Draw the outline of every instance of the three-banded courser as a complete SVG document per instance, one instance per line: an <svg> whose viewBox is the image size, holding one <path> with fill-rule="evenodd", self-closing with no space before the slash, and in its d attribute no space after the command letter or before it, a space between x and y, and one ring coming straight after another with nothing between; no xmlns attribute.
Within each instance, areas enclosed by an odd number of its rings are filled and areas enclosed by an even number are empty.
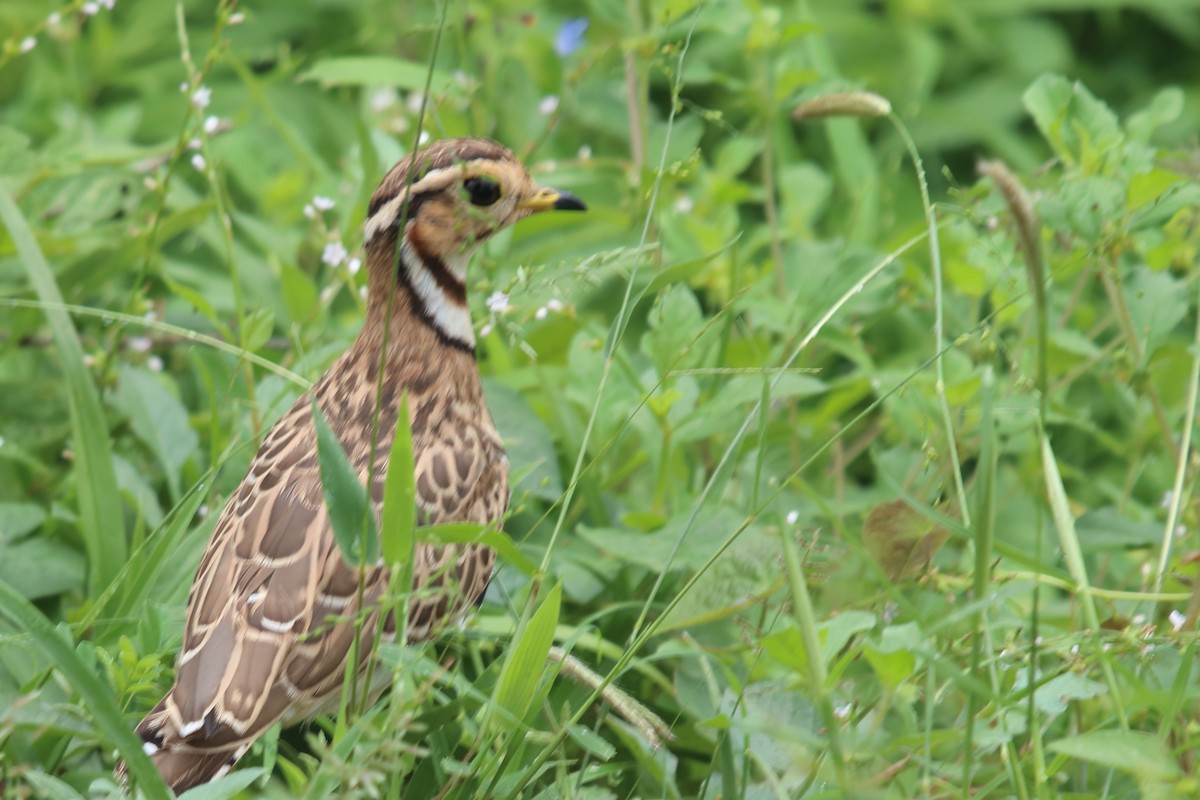
<svg viewBox="0 0 1200 800"><path fill-rule="evenodd" d="M492 522L504 516L509 496L507 458L483 398L466 295L467 262L478 245L499 230L535 212L585 209L573 195L537 185L509 150L481 138L436 142L395 164L372 196L364 232L369 294L366 322L354 344L267 434L243 481L226 504L200 563L187 603L186 625L174 685L136 729L170 788L177 793L227 772L270 724L295 722L338 705L357 616L365 616L362 667L376 631L395 636L395 620L379 618L378 603L389 578L385 567L368 568L360 601L360 572L346 563L332 535L323 496L311 402L316 401L364 482L370 471L372 500L380 503L388 455L397 424L411 425L419 523ZM493 569L495 554L485 546L421 546L416 551L407 639L420 640L481 598ZM371 433L378 403L378 434L371 471ZM408 395L409 420L396 419L404 392Z"/></svg>

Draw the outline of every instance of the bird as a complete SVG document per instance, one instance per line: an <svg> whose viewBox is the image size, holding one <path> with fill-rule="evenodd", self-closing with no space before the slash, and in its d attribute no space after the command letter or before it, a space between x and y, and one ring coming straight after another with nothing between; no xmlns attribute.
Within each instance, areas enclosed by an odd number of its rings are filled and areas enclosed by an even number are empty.
<svg viewBox="0 0 1200 800"><path fill-rule="evenodd" d="M490 139L460 138L435 141L398 161L370 198L363 236L369 290L363 327L351 346L266 434L242 481L224 507L200 561L186 606L186 620L172 688L136 727L144 749L175 794L225 775L264 731L277 722L289 725L337 708L358 616L364 618L358 670L364 672L378 630L382 639L396 639L397 621L378 607L390 576L386 565L367 565L360 596L360 570L346 561L333 536L323 495L312 406L318 405L354 468L368 488L376 513L380 508L389 452L399 424L411 426L418 525L458 522L499 523L509 502L508 463L502 441L484 401L472 321L467 302L467 266L473 252L498 231L530 215L553 210L584 211L587 206L574 194L539 185L512 152ZM495 566L495 551L481 544L441 545L418 543L413 560L413 588L403 640L423 641L480 602ZM408 420L398 419L407 395Z"/></svg>

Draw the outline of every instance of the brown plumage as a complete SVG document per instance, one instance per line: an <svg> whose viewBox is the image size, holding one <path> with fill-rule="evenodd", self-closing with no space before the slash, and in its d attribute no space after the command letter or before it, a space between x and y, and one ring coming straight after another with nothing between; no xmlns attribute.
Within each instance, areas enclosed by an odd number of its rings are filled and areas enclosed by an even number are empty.
<svg viewBox="0 0 1200 800"><path fill-rule="evenodd" d="M499 521L508 506L507 458L482 396L465 290L466 262L477 245L500 229L538 210L585 208L573 195L537 186L509 150L481 138L438 142L396 163L372 196L365 231L369 295L366 323L353 345L268 433L241 484L225 506L199 566L187 603L187 618L175 685L136 728L162 775L176 794L225 773L270 724L295 722L337 706L356 616L365 615L361 671L380 628L386 638L395 634L395 620L379 620L378 602L389 579L386 568L368 569L360 607L358 571L345 562L331 534L323 499L310 403L315 398L362 480L366 482L381 365L383 369L378 438L371 478L372 499L379 504L402 393L407 390L420 523ZM424 639L481 597L493 572L494 552L480 545L438 547L420 544L414 560L414 590L406 632L408 641Z"/></svg>

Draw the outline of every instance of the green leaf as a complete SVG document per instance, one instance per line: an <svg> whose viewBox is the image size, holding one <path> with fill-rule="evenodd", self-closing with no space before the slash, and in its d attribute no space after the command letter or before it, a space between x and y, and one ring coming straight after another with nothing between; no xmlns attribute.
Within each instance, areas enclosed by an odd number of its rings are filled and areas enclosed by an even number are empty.
<svg viewBox="0 0 1200 800"><path fill-rule="evenodd" d="M1068 672L1054 678L1035 690L1035 702L1039 709L1048 714L1055 715L1065 712L1071 700L1088 699L1105 694L1107 690L1104 684L1091 680L1079 674Z"/></svg>
<svg viewBox="0 0 1200 800"><path fill-rule="evenodd" d="M494 702L505 714L505 724L515 729L515 722L522 720L528 710L540 678L546 670L546 662L558 620L561 603L561 584L556 584L545 597L524 628L518 631L513 646L503 667L494 695Z"/></svg>
<svg viewBox="0 0 1200 800"><path fill-rule="evenodd" d="M34 600L81 588L84 581L85 565L83 557L76 549L59 539L40 536L26 539L18 543L5 546L0 542L0 578L27 599Z"/></svg>
<svg viewBox="0 0 1200 800"><path fill-rule="evenodd" d="M369 508L366 490L350 464L340 442L330 427L324 415L314 400L312 404L312 412L317 434L318 456L323 492L334 537L347 563L353 566L374 565L379 559L379 538L373 509Z"/></svg>
<svg viewBox="0 0 1200 800"><path fill-rule="evenodd" d="M41 772L28 772L21 777L38 791L38 796L46 800L85 800L85 796L76 791L71 785L59 779Z"/></svg>
<svg viewBox="0 0 1200 800"><path fill-rule="evenodd" d="M13 590L7 583L0 581L0 615L25 632L56 666L90 712L93 724L107 746L116 748L126 763L141 792L150 800L169 800L171 795L157 770L143 750L142 743L126 720L109 688L77 654L71 641L32 605ZM8 198L0 192L0 205Z"/></svg>
<svg viewBox="0 0 1200 800"><path fill-rule="evenodd" d="M1035 81L1024 94L1023 101L1042 133L1058 154L1070 165L1080 167L1088 174L1099 172L1107 158L1122 141L1123 134L1115 114L1102 102L1098 100L1080 83L1072 83L1060 75L1046 75Z"/></svg>
<svg viewBox="0 0 1200 800"><path fill-rule="evenodd" d="M13 542L41 526L46 518L46 511L39 505L33 503L13 502L0 503L0 544L7 542Z"/></svg>
<svg viewBox="0 0 1200 800"><path fill-rule="evenodd" d="M1126 124L1126 129L1131 139L1147 143L1157 129L1173 122L1181 115L1184 107L1184 92L1178 87L1167 87L1160 90L1153 98L1146 108L1130 116Z"/></svg>
<svg viewBox="0 0 1200 800"><path fill-rule="evenodd" d="M1177 777L1178 766L1169 748L1155 736L1147 733L1128 731L1095 731L1049 743L1048 750L1088 762L1147 778L1163 779Z"/></svg>
<svg viewBox="0 0 1200 800"><path fill-rule="evenodd" d="M89 574L88 591L94 597L108 586L127 558L128 546L122 521L123 515L108 434L108 427L96 388L84 362L82 348L70 317L62 307L63 299L54 276L21 212L6 191L0 190L0 218L7 228L39 300L47 304L45 311L66 385L75 455L75 477L80 509L80 529L88 559Z"/></svg>
<svg viewBox="0 0 1200 800"><path fill-rule="evenodd" d="M187 411L177 397L163 386L159 379L144 370L126 366L120 370L120 379L114 399L117 405L128 416L130 427L138 438L148 446L164 469L172 498L178 498L180 494L180 470L199 448L199 439L189 424Z"/></svg>
<svg viewBox="0 0 1200 800"><path fill-rule="evenodd" d="M326 85L389 86L410 91L424 91L429 69L426 64L385 56L353 56L322 59L299 76L301 80L318 81ZM433 87L439 91L451 90L458 86L445 71L433 70Z"/></svg>
<svg viewBox="0 0 1200 800"><path fill-rule="evenodd" d="M411 561L415 543L416 516L415 471L407 392L402 393L397 419L398 421L389 457L383 497L381 543L384 561L389 568L395 569ZM401 584L405 589L412 584Z"/></svg>
<svg viewBox="0 0 1200 800"><path fill-rule="evenodd" d="M248 768L239 770L214 781L194 787L179 796L179 800L229 800L256 781L263 773L262 768Z"/></svg>
<svg viewBox="0 0 1200 800"><path fill-rule="evenodd" d="M483 544L497 551L499 557L525 574L531 576L537 574L539 567L535 562L523 554L512 539L502 531L477 523L449 523L422 527L417 530L417 536L422 541L441 545L454 544Z"/></svg>

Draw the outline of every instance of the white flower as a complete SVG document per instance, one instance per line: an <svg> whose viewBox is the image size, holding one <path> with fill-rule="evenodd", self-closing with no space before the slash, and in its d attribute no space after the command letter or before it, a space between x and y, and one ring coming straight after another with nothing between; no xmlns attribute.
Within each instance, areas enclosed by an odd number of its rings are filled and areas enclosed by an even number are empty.
<svg viewBox="0 0 1200 800"><path fill-rule="evenodd" d="M418 139L418 144L423 145L427 143L430 139L430 135L428 131L422 131Z"/></svg>
<svg viewBox="0 0 1200 800"><path fill-rule="evenodd" d="M20 53L27 53L33 50L38 42L34 36L28 36L21 40L19 46Z"/></svg>
<svg viewBox="0 0 1200 800"><path fill-rule="evenodd" d="M316 209L314 207L311 203L304 205L303 211L304 215L309 219L315 219L317 215Z"/></svg>
<svg viewBox="0 0 1200 800"><path fill-rule="evenodd" d="M236 12L230 16L228 21L228 25L233 26L238 25L244 22L246 17L244 13L240 12Z"/></svg>
<svg viewBox="0 0 1200 800"><path fill-rule="evenodd" d="M352 258L347 261L346 267L350 275L355 275L360 271L362 264L361 258Z"/></svg>
<svg viewBox="0 0 1200 800"><path fill-rule="evenodd" d="M591 147L585 144L579 148L577 155L577 159L584 161L589 160L592 156L593 152Z"/></svg>
<svg viewBox="0 0 1200 800"><path fill-rule="evenodd" d="M335 207L335 202L333 199L323 196L318 195L313 198L312 205L316 210L322 212L330 210Z"/></svg>
<svg viewBox="0 0 1200 800"><path fill-rule="evenodd" d="M210 102L212 93L210 88L200 85L193 93L191 98L193 105L202 110L208 107Z"/></svg>
<svg viewBox="0 0 1200 800"><path fill-rule="evenodd" d="M131 351L141 353L148 352L152 346L152 340L147 336L137 336L129 338L127 344Z"/></svg>
<svg viewBox="0 0 1200 800"><path fill-rule="evenodd" d="M553 114L557 110L559 103L559 97L552 95L548 95L541 100L538 107L540 114L547 115Z"/></svg>
<svg viewBox="0 0 1200 800"><path fill-rule="evenodd" d="M47 25L51 27L57 27L61 22L61 14L57 11L51 13L47 18Z"/></svg>
<svg viewBox="0 0 1200 800"><path fill-rule="evenodd" d="M209 508L207 504L201 504L198 508L196 514L198 519L203 520L208 516L209 512Z"/></svg>
<svg viewBox="0 0 1200 800"><path fill-rule="evenodd" d="M834 714L840 719L844 720L848 718L852 710L852 703L845 703L834 708Z"/></svg>
<svg viewBox="0 0 1200 800"><path fill-rule="evenodd" d="M694 201L689 197L685 195L678 198L673 205L674 211L680 214L686 214L692 211L694 207Z"/></svg>
<svg viewBox="0 0 1200 800"><path fill-rule="evenodd" d="M489 336L493 332L494 326L490 322L483 325L480 330L480 336L485 337Z"/></svg>
<svg viewBox="0 0 1200 800"><path fill-rule="evenodd" d="M184 81L179 84L179 89L181 93L187 93L190 87L188 81Z"/></svg>
<svg viewBox="0 0 1200 800"><path fill-rule="evenodd" d="M378 113L382 112L394 105L398 100L398 96L395 90L390 88L385 88L372 93L369 99L369 106L373 112Z"/></svg>
<svg viewBox="0 0 1200 800"><path fill-rule="evenodd" d="M358 290L358 294L361 299L365 301L368 297L368 286L360 286Z"/></svg>
<svg viewBox="0 0 1200 800"><path fill-rule="evenodd" d="M799 518L799 512L796 508L788 512L785 519L788 525L795 525Z"/></svg>
<svg viewBox="0 0 1200 800"><path fill-rule="evenodd" d="M563 309L563 305L562 301L556 298L551 298L546 304L547 309L554 312L558 312Z"/></svg>
<svg viewBox="0 0 1200 800"><path fill-rule="evenodd" d="M201 140L197 138L193 138L188 142L188 147L193 150L200 150L202 146Z"/></svg>
<svg viewBox="0 0 1200 800"><path fill-rule="evenodd" d="M544 306L537 308L535 314L535 318L539 320L544 320L548 313L548 309Z"/></svg>
<svg viewBox="0 0 1200 800"><path fill-rule="evenodd" d="M151 355L146 361L147 368L153 372L162 372L164 365L162 359L156 355Z"/></svg>
<svg viewBox="0 0 1200 800"><path fill-rule="evenodd" d="M106 9L111 11L114 8L116 0L99 0L100 5Z"/></svg>
<svg viewBox="0 0 1200 800"><path fill-rule="evenodd" d="M411 92L406 99L406 106L410 112L415 114L419 113L423 104L424 95L420 92Z"/></svg>
<svg viewBox="0 0 1200 800"><path fill-rule="evenodd" d="M486 299L486 304L488 309L491 313L498 314L504 313L510 309L509 299L506 293L500 291L496 291Z"/></svg>
<svg viewBox="0 0 1200 800"><path fill-rule="evenodd" d="M0 447L2 447L4 445L5 441L4 437L2 436L0 436Z"/></svg>
<svg viewBox="0 0 1200 800"><path fill-rule="evenodd" d="M1160 507L1163 509L1169 509L1173 503L1174 499L1174 494L1172 490L1167 490L1163 495L1160 501Z"/></svg>
<svg viewBox="0 0 1200 800"><path fill-rule="evenodd" d="M204 120L203 129L206 134L210 136L217 132L220 127L221 121L219 117L215 116L209 116Z"/></svg>
<svg viewBox="0 0 1200 800"><path fill-rule="evenodd" d="M1186 621L1186 615L1177 610L1172 610L1169 614L1169 619L1173 631L1179 632Z"/></svg>
<svg viewBox="0 0 1200 800"><path fill-rule="evenodd" d="M95 15L99 10L99 4L96 2L86 2L81 6L81 11L84 15L89 16Z"/></svg>
<svg viewBox="0 0 1200 800"><path fill-rule="evenodd" d="M206 161L203 155L196 153L191 157L191 166L198 171L203 171L206 166Z"/></svg>
<svg viewBox="0 0 1200 800"><path fill-rule="evenodd" d="M324 249L321 258L322 262L330 266L338 266L345 260L348 254L346 249L340 241L327 244Z"/></svg>

